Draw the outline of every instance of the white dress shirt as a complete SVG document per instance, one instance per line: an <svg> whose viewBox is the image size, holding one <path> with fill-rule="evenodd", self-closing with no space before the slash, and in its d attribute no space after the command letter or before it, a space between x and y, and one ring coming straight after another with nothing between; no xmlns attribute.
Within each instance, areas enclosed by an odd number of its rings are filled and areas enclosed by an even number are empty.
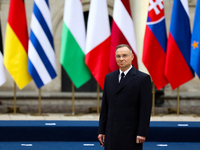
<svg viewBox="0 0 200 150"><path fill-rule="evenodd" d="M124 79L125 77L129 71L132 67L132 64L131 67L125 71L124 72ZM119 73L120 71L119 76L119 81L120 83L121 75L122 71L119 69Z"/></svg>

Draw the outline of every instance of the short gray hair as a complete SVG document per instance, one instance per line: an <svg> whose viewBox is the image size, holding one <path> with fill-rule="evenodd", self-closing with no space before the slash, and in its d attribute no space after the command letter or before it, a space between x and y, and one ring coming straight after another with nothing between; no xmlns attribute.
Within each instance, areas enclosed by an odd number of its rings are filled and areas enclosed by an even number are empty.
<svg viewBox="0 0 200 150"><path fill-rule="evenodd" d="M129 45L123 44L121 44L117 46L115 50L115 52L116 52L118 48L127 47L131 52L132 54L132 50Z"/></svg>

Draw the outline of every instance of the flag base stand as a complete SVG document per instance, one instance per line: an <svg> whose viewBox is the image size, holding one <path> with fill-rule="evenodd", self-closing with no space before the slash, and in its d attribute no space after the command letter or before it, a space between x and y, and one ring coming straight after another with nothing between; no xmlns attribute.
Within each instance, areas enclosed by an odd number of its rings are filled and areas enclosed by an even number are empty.
<svg viewBox="0 0 200 150"><path fill-rule="evenodd" d="M168 108L168 114L177 114L177 108ZM184 113L180 112L178 113L182 114Z"/></svg>
<svg viewBox="0 0 200 150"><path fill-rule="evenodd" d="M63 115L65 116L80 116L76 113L72 112L70 115L70 113L68 114Z"/></svg>
<svg viewBox="0 0 200 150"><path fill-rule="evenodd" d="M72 114L68 113L70 114L66 114L63 116L82 116L84 114L80 114L70 113Z"/></svg>
<svg viewBox="0 0 200 150"><path fill-rule="evenodd" d="M89 113L97 113L97 107L90 107L89 109Z"/></svg>
<svg viewBox="0 0 200 150"><path fill-rule="evenodd" d="M151 112L151 116L154 117L158 117L156 116L162 117L165 115L163 114L154 114L154 116Z"/></svg>
<svg viewBox="0 0 200 150"><path fill-rule="evenodd" d="M50 116L47 114L29 114L32 116Z"/></svg>
<svg viewBox="0 0 200 150"><path fill-rule="evenodd" d="M11 107L7 107L7 113L13 113L14 109L14 107L12 105ZM20 108L18 107L16 107L16 113L21 113L20 110Z"/></svg>
<svg viewBox="0 0 200 150"><path fill-rule="evenodd" d="M31 114L31 116L49 116L46 114L42 114L41 111L41 87L38 91L39 93L38 100L39 100L38 104L39 102L38 107L38 113L34 114Z"/></svg>

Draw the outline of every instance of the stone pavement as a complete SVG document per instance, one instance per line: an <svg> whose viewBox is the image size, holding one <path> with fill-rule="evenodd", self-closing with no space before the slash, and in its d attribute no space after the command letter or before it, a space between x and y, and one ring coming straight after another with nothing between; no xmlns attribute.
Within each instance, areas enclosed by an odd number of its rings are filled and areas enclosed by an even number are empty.
<svg viewBox="0 0 200 150"><path fill-rule="evenodd" d="M57 114L59 113L53 114L44 114L40 115L36 114L18 114L20 113L15 114L11 113L6 113L8 114L0 114L0 121L3 120L62 120L60 121L68 120L79 121L83 120L88 121L98 121L99 117L100 116L96 113L84 114L73 115L69 114ZM200 121L200 116L192 115L176 115L172 114L174 115L165 115L151 116L151 121L193 121Z"/></svg>

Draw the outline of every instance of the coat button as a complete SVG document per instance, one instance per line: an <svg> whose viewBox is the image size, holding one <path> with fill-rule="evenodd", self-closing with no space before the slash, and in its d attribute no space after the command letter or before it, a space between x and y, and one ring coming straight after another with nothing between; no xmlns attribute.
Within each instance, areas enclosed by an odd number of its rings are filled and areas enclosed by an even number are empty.
<svg viewBox="0 0 200 150"><path fill-rule="evenodd" d="M117 123L117 119L114 119L114 123Z"/></svg>
<svg viewBox="0 0 200 150"><path fill-rule="evenodd" d="M118 109L118 106L115 106L115 109Z"/></svg>

